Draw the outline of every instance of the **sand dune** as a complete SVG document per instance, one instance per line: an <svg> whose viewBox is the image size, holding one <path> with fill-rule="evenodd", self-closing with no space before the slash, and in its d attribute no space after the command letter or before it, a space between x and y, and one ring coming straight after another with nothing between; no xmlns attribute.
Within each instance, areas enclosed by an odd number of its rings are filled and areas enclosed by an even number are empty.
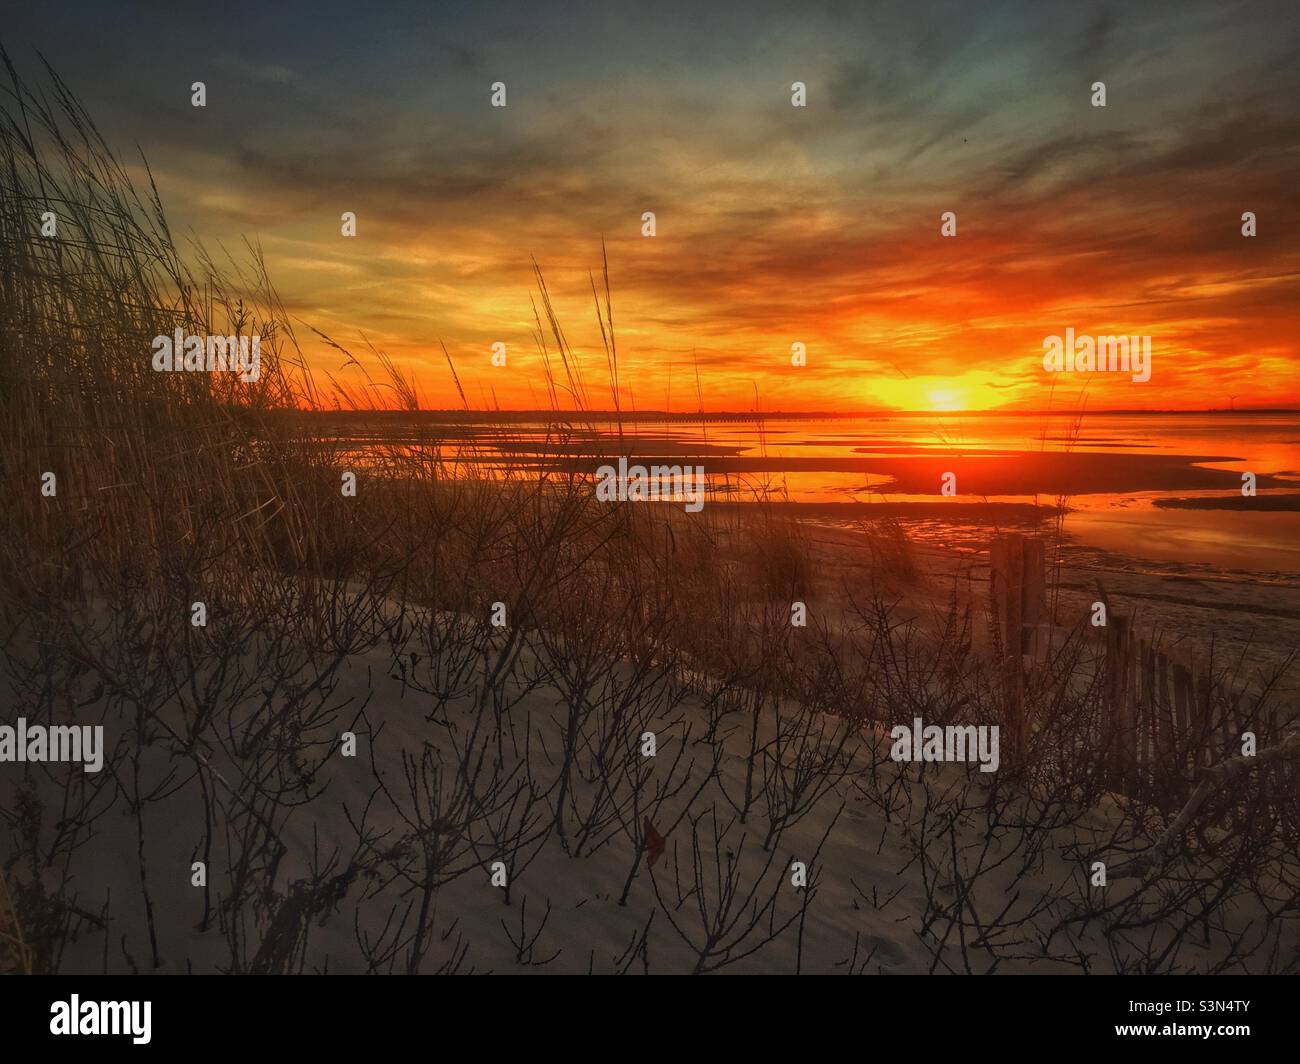
<svg viewBox="0 0 1300 1064"><path fill-rule="evenodd" d="M196 754L225 784L209 809L177 742L151 743L139 762L143 789L174 787L166 802L148 811L144 849L123 799L124 778L95 777L96 831L71 857L70 884L82 909L107 921L86 920L62 959L66 972L151 970L150 914L162 971L212 971L232 968L232 951L246 970L375 971L358 942L383 943L398 916L420 906L421 844L445 846L419 969L494 972L772 972L1077 971L1081 954L1100 972L1134 959L1088 912L1107 893L1133 890L1121 880L1102 891L1088 885L1088 856L1103 852L1117 820L1111 799L1031 836L1013 822L1034 817L1033 803L1005 795L993 802L993 781L967 765L897 765L878 729L854 730L840 720L783 703L753 717L738 710L720 717L699 694L683 694L664 677L645 684L627 663L615 671L643 696L618 725L632 729L602 763L591 745L618 699L602 704L582 745L580 785L559 799L553 775L570 709L557 687L527 680L547 670L535 650L520 652L493 708L468 691L442 706L415 689L447 664L428 657L429 633L464 625L464 618L406 614L404 640L334 659L305 659L303 674L323 669L330 681L299 714L333 706L338 718L282 752L279 771L301 773L296 808L275 809L257 861L274 861L275 894L255 899L263 924L222 912L249 829L237 782L250 765L205 742ZM432 793L452 805L456 782L483 755L518 794L495 814L509 843L491 837L489 817L469 828L440 824ZM821 765L815 799L769 840L773 822L785 808L777 779L801 763ZM1194 970L1226 949L1228 931L1261 925L1261 912L1243 911L1178 962ZM230 722L287 704L289 692L255 689ZM752 767L758 796L743 824L735 811ZM158 717L182 734L188 709L170 699ZM36 788L47 808L57 808L63 790L57 773ZM643 819L664 837L664 851L649 868ZM608 819L585 835L578 812L602 807ZM559 803L566 808L566 831L540 831ZM190 884L194 860L207 860L207 890ZM356 732L356 757L343 756L336 731ZM130 716L108 716L105 728L122 740ZM640 728L656 734L656 756L642 757ZM806 863L808 889L792 886L793 862ZM363 851L384 857L360 871L348 861ZM15 804L16 773L3 775L5 805ZM491 883L497 860L503 861L509 891ZM409 950L397 949L387 964L402 971ZM987 928L987 943L969 940L971 923ZM960 906L966 931L954 931L951 906ZM258 651L251 647L240 668L255 671ZM96 719L96 704L88 696L80 718Z"/></svg>

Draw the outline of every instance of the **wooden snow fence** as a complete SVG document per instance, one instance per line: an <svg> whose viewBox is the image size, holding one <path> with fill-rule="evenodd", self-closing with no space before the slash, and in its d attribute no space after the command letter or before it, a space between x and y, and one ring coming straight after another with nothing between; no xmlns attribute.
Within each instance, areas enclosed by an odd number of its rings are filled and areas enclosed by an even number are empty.
<svg viewBox="0 0 1300 1064"><path fill-rule="evenodd" d="M1106 625L1092 630L1102 644L1100 679L1104 706L1091 746L1104 752L1108 787L1116 792L1165 804L1185 801L1200 769L1242 754L1242 733L1252 731L1260 751L1279 740L1288 727L1287 715L1274 704L1257 720L1242 690L1229 689L1205 657L1155 637L1138 637L1129 617L1109 610ZM1009 532L994 538L990 553L990 601L996 628L1003 694L1003 759L1021 750L1026 727L1025 676L1047 649L1046 633L1051 630L1046 598L1047 572L1043 540ZM1300 804L1300 757L1292 757L1264 769L1269 793L1281 801ZM1299 818L1293 815L1283 818L1294 825Z"/></svg>
<svg viewBox="0 0 1300 1064"><path fill-rule="evenodd" d="M1180 805L1189 795L1201 770L1242 755L1244 733L1253 733L1259 752L1278 743L1295 723L1287 721L1288 714L1273 701L1262 710L1252 708L1245 692L1229 686L1204 655L1184 648L1166 646L1160 639L1137 637L1127 616L1111 614L1105 632L1106 749L1111 750L1109 787L1114 791L1165 805ZM1294 806L1300 802L1300 757L1291 756L1276 764L1261 768L1259 784L1273 802L1291 803L1294 811L1282 820L1295 826Z"/></svg>

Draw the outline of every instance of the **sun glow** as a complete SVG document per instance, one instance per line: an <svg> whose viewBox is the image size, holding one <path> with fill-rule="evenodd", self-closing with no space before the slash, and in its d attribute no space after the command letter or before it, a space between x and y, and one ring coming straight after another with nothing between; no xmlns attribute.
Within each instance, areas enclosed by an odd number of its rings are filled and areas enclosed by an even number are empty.
<svg viewBox="0 0 1300 1064"><path fill-rule="evenodd" d="M960 391L954 389L940 389L930 391L926 396L932 410L942 412L962 411L965 407Z"/></svg>

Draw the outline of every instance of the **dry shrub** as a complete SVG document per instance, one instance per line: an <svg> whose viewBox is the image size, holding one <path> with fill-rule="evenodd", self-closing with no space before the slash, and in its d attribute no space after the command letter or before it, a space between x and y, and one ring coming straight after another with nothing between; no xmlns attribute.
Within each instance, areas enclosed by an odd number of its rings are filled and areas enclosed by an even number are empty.
<svg viewBox="0 0 1300 1064"><path fill-rule="evenodd" d="M896 518L884 517L860 523L878 580L912 584L917 583L918 573L913 547L906 530Z"/></svg>

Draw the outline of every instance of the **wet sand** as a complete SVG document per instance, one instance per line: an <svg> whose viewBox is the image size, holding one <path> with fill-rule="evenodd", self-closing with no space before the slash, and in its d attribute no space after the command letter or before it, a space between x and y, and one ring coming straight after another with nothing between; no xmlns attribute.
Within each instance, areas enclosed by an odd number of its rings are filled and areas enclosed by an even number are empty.
<svg viewBox="0 0 1300 1064"><path fill-rule="evenodd" d="M1132 617L1136 632L1144 637L1159 633L1162 643L1216 662L1216 667L1239 670L1240 685L1254 691L1271 682L1280 702L1300 708L1300 662L1290 665L1300 649L1300 572L1224 572L1214 567L1182 563L1139 565L1123 554L1065 543L1057 554L1048 535L1048 600L1056 603L1055 625L1066 629L1085 623L1103 587L1112 609ZM876 588L917 618L936 617L953 601L970 605L976 618L987 615L989 570L988 537L968 539L945 549L915 542L910 552L915 574L880 579L866 531L817 525L808 534L820 594L841 605L852 597L862 602Z"/></svg>

